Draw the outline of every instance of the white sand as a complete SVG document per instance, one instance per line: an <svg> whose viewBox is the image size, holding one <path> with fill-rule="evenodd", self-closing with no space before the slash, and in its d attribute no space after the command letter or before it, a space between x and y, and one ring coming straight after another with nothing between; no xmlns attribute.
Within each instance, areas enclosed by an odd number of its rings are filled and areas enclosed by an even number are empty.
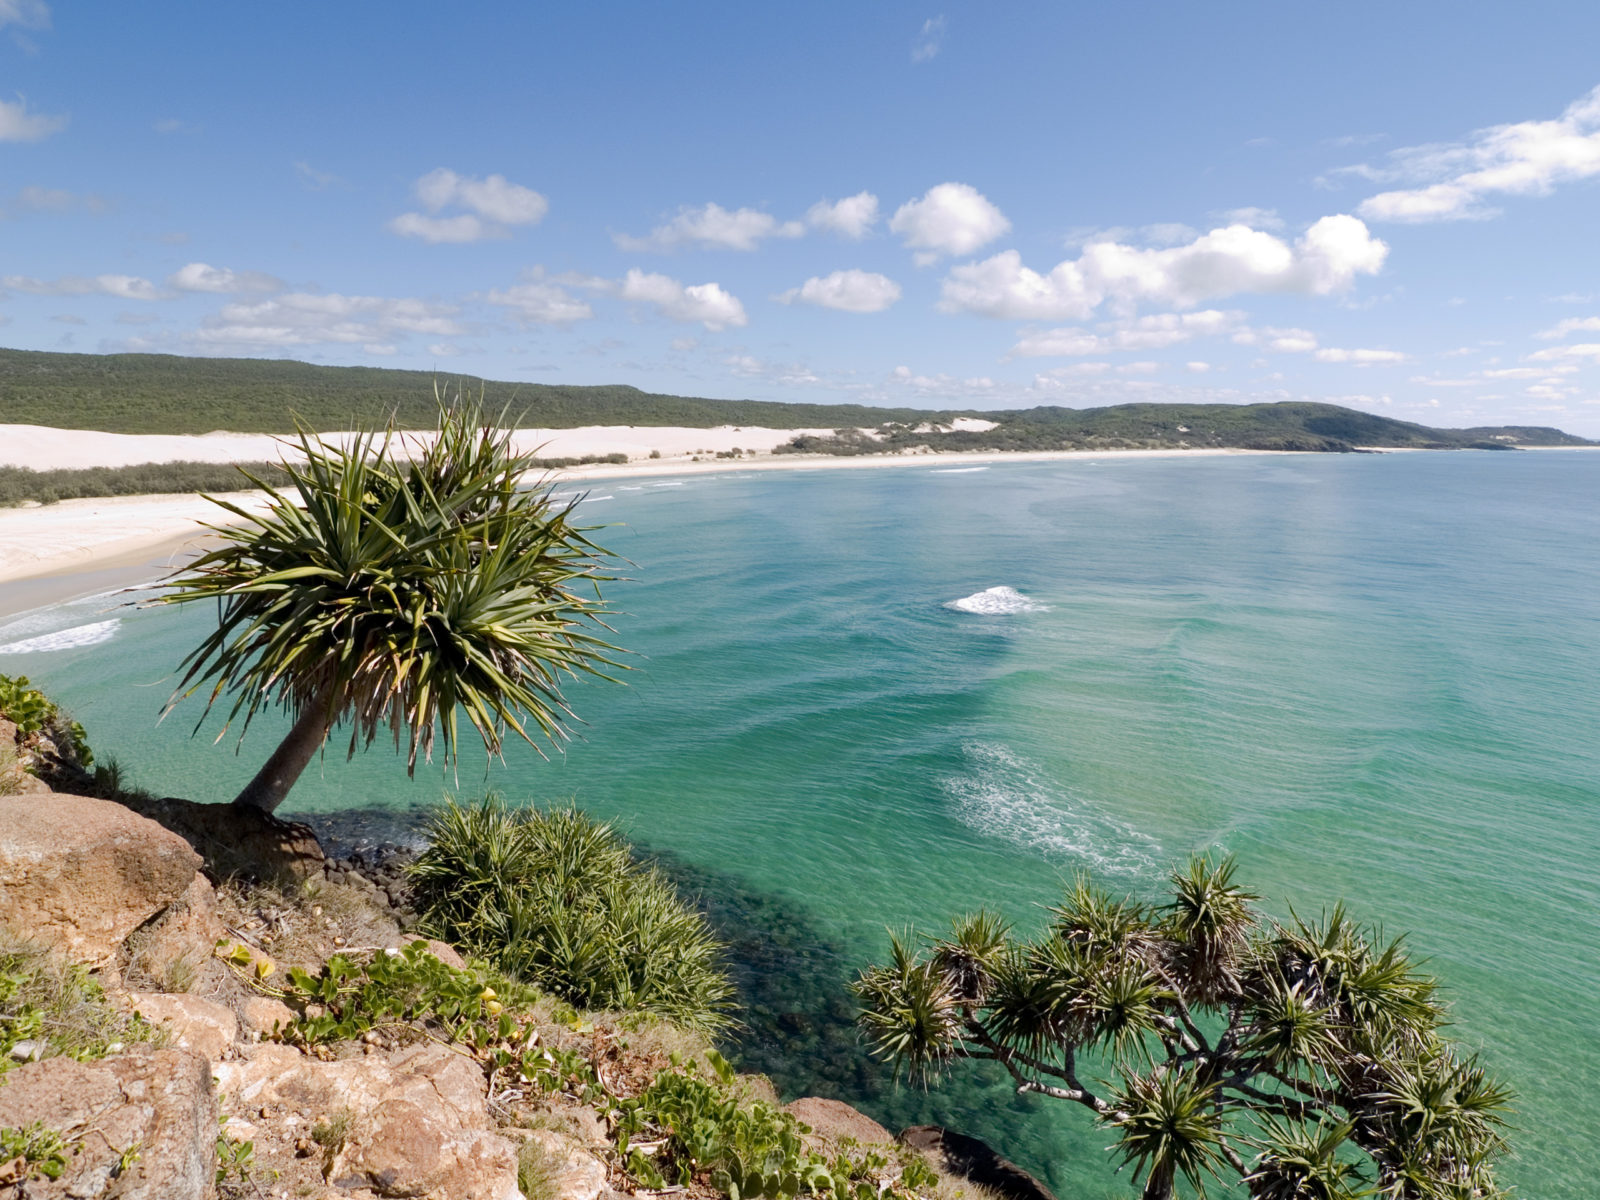
<svg viewBox="0 0 1600 1200"><path fill-rule="evenodd" d="M1270 453L1238 450L1167 450L873 455L869 456L771 455L770 450L801 433L828 434L832 430L787 430L726 426L713 429L620 426L518 431L518 445L548 458L626 453L631 462L577 468L557 473L560 480L585 481L648 474L721 473L746 470L980 466L1000 462ZM0 510L0 582L77 572L164 557L178 562L204 541L200 522L218 522L228 515L215 505L193 494L68 501L44 506ZM217 433L201 436L131 435L0 424L0 465L28 466L40 470L186 460L219 462L272 460L281 456L282 442L267 435ZM693 458L737 447L748 453L741 459ZM258 493L229 496L240 505L261 505L265 497ZM972 419L973 428L991 424Z"/></svg>

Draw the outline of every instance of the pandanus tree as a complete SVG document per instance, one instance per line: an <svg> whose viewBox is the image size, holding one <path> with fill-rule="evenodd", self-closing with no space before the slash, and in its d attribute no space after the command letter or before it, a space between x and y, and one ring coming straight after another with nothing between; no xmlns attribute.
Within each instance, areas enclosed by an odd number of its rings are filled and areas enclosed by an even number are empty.
<svg viewBox="0 0 1600 1200"><path fill-rule="evenodd" d="M1356 925L1339 906L1316 920L1267 920L1236 880L1233 859L1195 858L1171 876L1171 900L1161 907L1114 897L1083 878L1071 885L1041 937L1019 940L1004 921L986 911L956 921L947 937L920 943L893 938L889 962L864 970L856 985L862 1029L876 1054L928 1081L962 1058L997 1062L1019 1091L1080 1104L1113 1131L1124 1164L1143 1180L1144 1200L1169 1200L1182 1179L1203 1198L1208 1181L1231 1179L1243 1193L1260 1200L1465 1200L1501 1196L1493 1170L1503 1153L1509 1092L1441 1033L1447 1014L1435 979L1419 971L1400 943Z"/></svg>
<svg viewBox="0 0 1600 1200"><path fill-rule="evenodd" d="M223 543L177 571L162 599L174 604L214 601L219 624L182 663L185 674L167 709L203 689L207 714L229 693L234 697L219 741L241 717L240 738L261 710L280 706L292 719L289 733L233 803L272 812L341 722L349 724L349 756L389 729L411 772L439 746L447 763L456 761L463 735L462 715L494 756L508 735L562 739L572 714L561 692L564 680L614 667L613 648L602 639L607 556L573 521L573 502L558 503L540 482L534 459L514 449L509 428L486 412L481 398L459 393L440 402L440 428L430 438L384 431L332 441L300 428L286 486L259 511L214 498L234 519L208 526Z"/></svg>

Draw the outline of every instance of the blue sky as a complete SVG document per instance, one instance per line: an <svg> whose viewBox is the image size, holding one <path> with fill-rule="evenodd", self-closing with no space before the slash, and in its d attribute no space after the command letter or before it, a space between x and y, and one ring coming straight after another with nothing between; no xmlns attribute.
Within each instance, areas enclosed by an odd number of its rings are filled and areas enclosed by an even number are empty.
<svg viewBox="0 0 1600 1200"><path fill-rule="evenodd" d="M938 4L244 5L0 0L0 345L95 352L135 350L402 366L520 381L612 383L704 396L990 408L1164 400L1321 399L1432 424L1529 423L1600 433L1600 4Z"/></svg>

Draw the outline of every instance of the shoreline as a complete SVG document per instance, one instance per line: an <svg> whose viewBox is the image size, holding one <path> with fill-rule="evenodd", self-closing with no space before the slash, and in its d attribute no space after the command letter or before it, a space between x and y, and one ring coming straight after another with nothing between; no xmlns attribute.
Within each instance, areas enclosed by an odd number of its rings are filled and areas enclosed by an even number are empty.
<svg viewBox="0 0 1600 1200"><path fill-rule="evenodd" d="M0 510L0 619L89 595L152 581L200 551L211 536L199 525L228 516L200 494L182 493L62 501L55 504ZM756 454L750 457L695 460L691 453L657 459L640 458L625 464L596 464L550 471L551 484L579 484L630 478L711 475L771 471L805 471L981 467L1020 462L1114 461L1187 457L1262 456L1312 452L1207 447L1187 449L926 452L849 456ZM758 432L727 427L716 430L670 430L675 436L713 444ZM249 509L265 504L264 492L229 493L227 499ZM587 441L583 453L608 453L622 448L615 442L596 447ZM642 429L618 426L617 431L635 439Z"/></svg>

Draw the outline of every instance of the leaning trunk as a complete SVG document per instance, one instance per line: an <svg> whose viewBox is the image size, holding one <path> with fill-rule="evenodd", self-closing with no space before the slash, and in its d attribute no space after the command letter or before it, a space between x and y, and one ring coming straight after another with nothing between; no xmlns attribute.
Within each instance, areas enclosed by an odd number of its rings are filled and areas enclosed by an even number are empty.
<svg viewBox="0 0 1600 1200"><path fill-rule="evenodd" d="M234 800L235 805L271 813L281 804L305 768L326 741L333 724L327 704L312 702L300 715L289 733L256 775Z"/></svg>

